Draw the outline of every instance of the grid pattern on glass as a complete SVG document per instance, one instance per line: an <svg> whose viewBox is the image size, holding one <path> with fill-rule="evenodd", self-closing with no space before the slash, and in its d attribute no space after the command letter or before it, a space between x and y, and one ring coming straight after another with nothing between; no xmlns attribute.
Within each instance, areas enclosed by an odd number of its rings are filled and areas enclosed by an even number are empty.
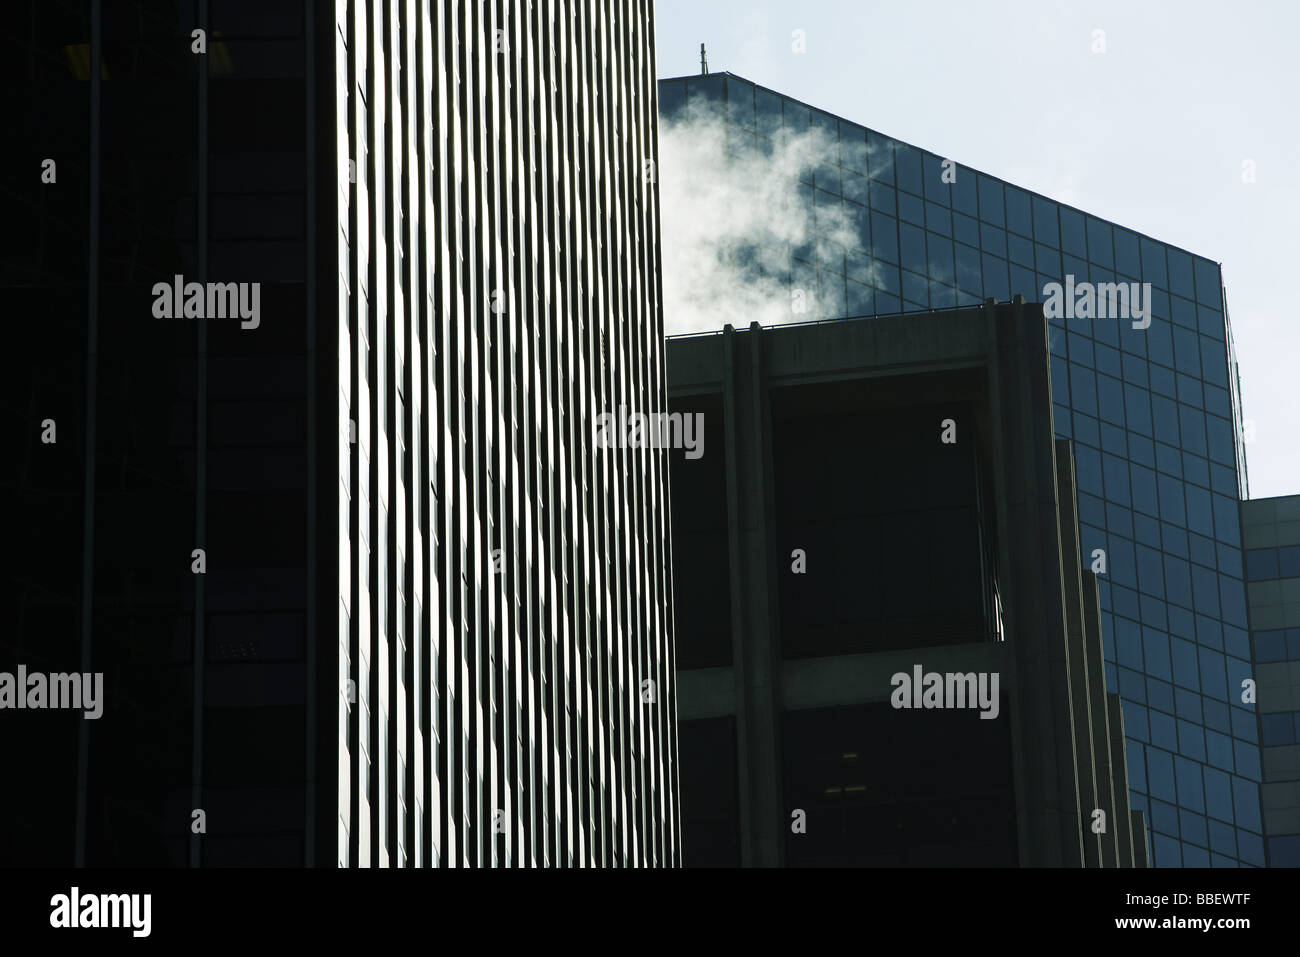
<svg viewBox="0 0 1300 957"><path fill-rule="evenodd" d="M664 115L697 98L717 104L737 149L768 149L775 130L820 130L838 149L800 174L817 206L839 205L858 226L865 255L803 259L791 249L791 274L818 290L815 313L791 319L878 315L977 304L986 298L1042 300L1048 283L1150 283L1150 326L1141 330L1125 319L1059 319L1049 325L1057 434L1073 440L1077 468L1081 546L1088 567L1097 548L1107 555L1107 572L1099 576L1108 687L1124 701L1133 807L1147 812L1155 866L1264 865L1259 798L1260 761L1255 706L1242 704L1241 681L1250 675L1250 651L1237 502L1245 487L1238 390L1219 265L808 106L727 73L660 81Z"/></svg>
<svg viewBox="0 0 1300 957"><path fill-rule="evenodd" d="M379 866L639 866L679 864L675 713L667 567L666 454L595 449L593 422L620 405L654 411L665 401L657 209L646 161L655 155L655 95L650 1L510 5L405 0L395 4L338 3L335 70L348 80L337 91L341 313L347 317L340 367L339 418L357 437L341 436L341 599L349 618L343 659L357 696L340 739L340 860Z"/></svg>
<svg viewBox="0 0 1300 957"><path fill-rule="evenodd" d="M1246 578L1250 581L1257 581L1292 578L1300 578L1300 546L1292 546L1248 549L1245 554Z"/></svg>

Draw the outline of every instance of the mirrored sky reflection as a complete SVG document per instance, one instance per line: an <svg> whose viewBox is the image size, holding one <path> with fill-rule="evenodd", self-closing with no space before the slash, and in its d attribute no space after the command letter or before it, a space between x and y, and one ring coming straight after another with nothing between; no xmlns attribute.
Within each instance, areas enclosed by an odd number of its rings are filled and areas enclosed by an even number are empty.
<svg viewBox="0 0 1300 957"><path fill-rule="evenodd" d="M1300 326L1290 319L1288 277L1300 255L1300 233L1289 225L1300 203L1300 179L1291 174L1300 151L1300 126L1282 119L1295 115L1290 93L1300 86L1300 68L1288 46L1300 25L1300 6L1248 0L1225 9L1200 0L1172 5L1097 2L1080 9L1062 2L1010 0L991 9L957 2L863 3L853 0L721 0L703 6L691 0L657 0L656 35L659 77L699 74L699 43L707 43L711 71L727 71L991 175L1221 263L1240 366L1244 417L1256 426L1248 451L1251 497L1300 492L1300 406L1291 395L1292 367L1300 349ZM795 31L802 31L805 53L793 52ZM1097 30L1103 31L1104 52L1094 52ZM1249 160L1254 182L1242 182Z"/></svg>

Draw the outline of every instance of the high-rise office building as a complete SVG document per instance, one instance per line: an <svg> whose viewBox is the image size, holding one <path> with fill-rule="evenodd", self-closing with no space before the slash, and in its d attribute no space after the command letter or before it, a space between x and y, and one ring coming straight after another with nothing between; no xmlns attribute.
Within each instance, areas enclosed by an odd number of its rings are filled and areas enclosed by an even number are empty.
<svg viewBox="0 0 1300 957"><path fill-rule="evenodd" d="M670 338L667 348L673 413L704 418L703 455L672 454L684 863L688 866L1146 866L1144 815L1129 808L1121 705L1103 686L1099 596L1094 573L1080 566L1071 442L1053 437L1046 323L1040 306L1018 302L864 322L845 319Z"/></svg>
<svg viewBox="0 0 1300 957"><path fill-rule="evenodd" d="M1053 317L1049 325L1056 434L1074 441L1082 556L1087 568L1104 552L1105 570L1099 577L1106 687L1123 699L1132 806L1146 813L1154 866L1234 866L1265 864L1260 817L1260 760L1256 713L1239 693L1252 668L1237 503L1246 490L1236 369L1219 265L730 75L721 73L660 81L663 122L688 116L697 105L708 122L725 129L727 153L734 156L768 156L778 138L810 136L821 152L802 172L796 190L811 222L826 214L852 231L850 245L821 241L749 257L750 269L794 292L804 311L790 320L919 312L1022 296L1043 301L1052 282L1068 295L1074 284L1150 283L1149 325L1125 320Z"/></svg>
<svg viewBox="0 0 1300 957"><path fill-rule="evenodd" d="M1300 496L1288 496L1250 500L1241 502L1247 587L1251 616L1263 775L1261 787L1262 821L1270 867L1300 867Z"/></svg>
<svg viewBox="0 0 1300 957"><path fill-rule="evenodd" d="M662 450L597 447L595 421L620 405L655 412L666 402L660 300L653 31L651 2L187 0L171 4L58 0L24 5L3 42L22 79L6 92L20 141L6 157L5 205L13 213L0 270L7 307L36 316L4 352L4 440L18 460L4 475L6 521L24 568L6 579L6 605L17 624L0 632L0 671L103 674L102 716L31 710L0 715L31 785L12 789L0 856L17 863L382 866L669 865L679 859L665 456Z"/></svg>

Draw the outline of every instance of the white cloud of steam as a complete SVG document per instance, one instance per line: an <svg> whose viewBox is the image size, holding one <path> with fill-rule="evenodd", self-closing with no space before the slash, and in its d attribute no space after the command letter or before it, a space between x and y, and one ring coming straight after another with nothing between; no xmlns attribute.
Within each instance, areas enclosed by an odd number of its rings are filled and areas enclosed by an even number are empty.
<svg viewBox="0 0 1300 957"><path fill-rule="evenodd" d="M727 153L728 126L715 110L695 102L660 127L660 172L665 330L670 335L721 329L727 322L742 329L755 320L764 326L819 318L812 289L802 289L806 311L796 312L789 280L791 248L806 248L815 263L827 257L861 253L859 236L843 204L814 209L807 181L825 157L835 157L838 144L818 129L796 135L783 130L773 139L770 153L751 147Z"/></svg>

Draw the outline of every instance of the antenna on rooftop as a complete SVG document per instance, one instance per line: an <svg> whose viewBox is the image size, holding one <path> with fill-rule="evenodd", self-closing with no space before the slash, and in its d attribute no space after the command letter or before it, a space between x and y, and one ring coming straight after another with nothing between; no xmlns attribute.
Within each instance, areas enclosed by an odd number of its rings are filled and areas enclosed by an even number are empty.
<svg viewBox="0 0 1300 957"><path fill-rule="evenodd" d="M701 75L707 75L709 71L706 52L704 43L701 43L700 48L701 70Z"/></svg>

